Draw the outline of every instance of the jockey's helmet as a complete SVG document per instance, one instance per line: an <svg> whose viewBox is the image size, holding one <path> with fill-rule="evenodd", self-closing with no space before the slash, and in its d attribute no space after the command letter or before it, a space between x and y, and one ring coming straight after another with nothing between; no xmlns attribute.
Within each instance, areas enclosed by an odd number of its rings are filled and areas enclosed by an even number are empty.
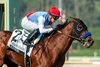
<svg viewBox="0 0 100 67"><path fill-rule="evenodd" d="M53 15L51 16L56 16L60 17L60 10L56 7L51 7L48 12L49 12L49 14Z"/></svg>

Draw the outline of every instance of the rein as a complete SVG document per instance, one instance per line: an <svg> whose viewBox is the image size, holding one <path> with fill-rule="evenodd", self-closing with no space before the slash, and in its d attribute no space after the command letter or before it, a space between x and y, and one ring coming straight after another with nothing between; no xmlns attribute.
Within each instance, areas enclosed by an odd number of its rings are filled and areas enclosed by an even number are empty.
<svg viewBox="0 0 100 67"><path fill-rule="evenodd" d="M70 36L69 37L79 41L83 39L70 35L67 35L63 33L59 30L56 32L61 33L66 36Z"/></svg>
<svg viewBox="0 0 100 67"><path fill-rule="evenodd" d="M81 36L83 37L81 38L79 38L68 34L68 35L65 34L59 30L57 32L64 35L74 39L82 42L80 43L82 43L87 40L85 39L89 36L91 36L91 32L87 32ZM44 48L45 47L46 47L48 43L48 38L49 40L51 36L46 39L47 41L44 42L45 44ZM34 54L38 54L36 53L41 49L37 49L39 50ZM77 34L76 31L75 33ZM42 47L41 46L41 48L42 48ZM43 51L42 50L42 52L43 52Z"/></svg>
<svg viewBox="0 0 100 67"><path fill-rule="evenodd" d="M88 36L91 36L91 32L87 32L81 36L83 37L81 38L79 38L71 35L67 35L63 33L59 30L56 32L64 34L65 36L69 36L69 37L79 41L85 41Z"/></svg>

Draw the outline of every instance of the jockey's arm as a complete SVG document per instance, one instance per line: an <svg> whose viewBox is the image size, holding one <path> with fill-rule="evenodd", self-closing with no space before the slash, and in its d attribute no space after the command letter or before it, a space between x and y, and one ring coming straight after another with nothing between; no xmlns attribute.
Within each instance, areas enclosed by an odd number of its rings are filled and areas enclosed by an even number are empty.
<svg viewBox="0 0 100 67"><path fill-rule="evenodd" d="M44 27L45 18L41 16L38 18L39 26L39 32L42 33L48 33L52 31L54 29L52 28L48 28L48 29Z"/></svg>

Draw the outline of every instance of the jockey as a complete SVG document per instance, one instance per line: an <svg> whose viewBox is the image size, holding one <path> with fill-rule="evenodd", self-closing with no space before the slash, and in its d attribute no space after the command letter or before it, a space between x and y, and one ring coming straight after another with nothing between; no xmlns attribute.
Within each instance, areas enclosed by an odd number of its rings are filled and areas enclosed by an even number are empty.
<svg viewBox="0 0 100 67"><path fill-rule="evenodd" d="M60 16L60 12L58 8L56 7L52 7L47 11L49 12L44 12L40 11L36 12L31 12L25 16L22 20L21 25L24 29L32 31L28 36L26 40L25 40L23 44L27 45L31 45L31 41L32 41L35 35L37 35L37 33L43 34L44 33L48 33L52 31L55 27L55 23L54 23ZM48 25L52 26L49 28L47 28Z"/></svg>

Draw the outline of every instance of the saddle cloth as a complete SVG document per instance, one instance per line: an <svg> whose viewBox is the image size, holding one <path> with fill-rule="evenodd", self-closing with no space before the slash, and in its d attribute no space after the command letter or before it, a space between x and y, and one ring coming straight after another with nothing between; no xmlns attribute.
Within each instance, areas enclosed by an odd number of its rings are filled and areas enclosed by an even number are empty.
<svg viewBox="0 0 100 67"><path fill-rule="evenodd" d="M20 30L22 29L15 29L12 34L12 35L9 40L8 42L8 46L7 44L8 48L10 48L18 53L22 54L20 55L25 55L27 47L27 46L22 43L26 40L27 37L30 33L24 29ZM30 49L27 55L30 56L31 52L33 47L30 48L31 50Z"/></svg>

